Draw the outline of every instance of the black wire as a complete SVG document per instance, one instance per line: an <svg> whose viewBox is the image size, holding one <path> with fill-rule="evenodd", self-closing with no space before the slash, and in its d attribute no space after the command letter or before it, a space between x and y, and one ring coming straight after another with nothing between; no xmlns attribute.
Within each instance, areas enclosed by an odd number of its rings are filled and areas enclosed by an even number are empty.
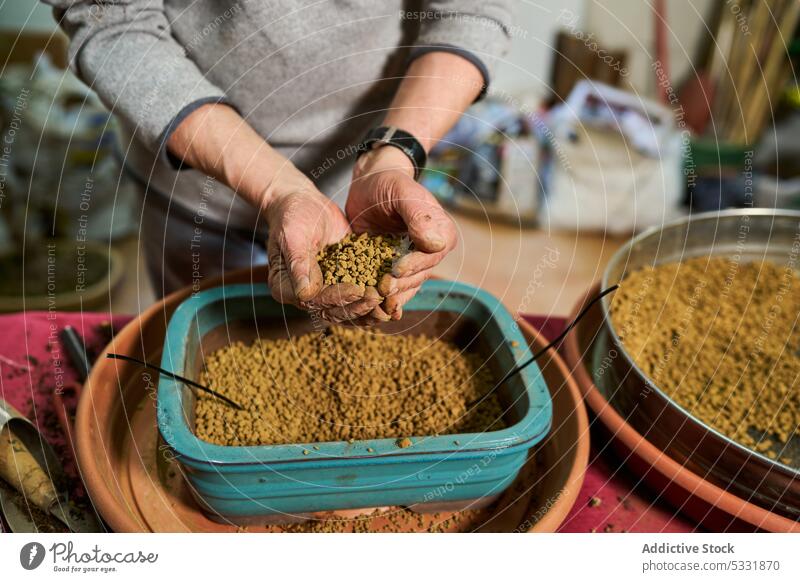
<svg viewBox="0 0 800 582"><path fill-rule="evenodd" d="M120 354L110 353L105 356L110 359L117 359L136 363L165 375L173 379L181 382L191 387L205 392L223 401L239 410L245 410L242 406L225 396L205 386L154 365L130 356Z"/></svg>
<svg viewBox="0 0 800 582"><path fill-rule="evenodd" d="M584 316L594 304L607 295L618 289L619 285L617 284L606 289L601 292L589 302L573 320L556 338L540 350L530 359L509 372L501 379L495 387L495 389L501 385L513 376L520 372L531 364L544 353L562 340Z"/></svg>

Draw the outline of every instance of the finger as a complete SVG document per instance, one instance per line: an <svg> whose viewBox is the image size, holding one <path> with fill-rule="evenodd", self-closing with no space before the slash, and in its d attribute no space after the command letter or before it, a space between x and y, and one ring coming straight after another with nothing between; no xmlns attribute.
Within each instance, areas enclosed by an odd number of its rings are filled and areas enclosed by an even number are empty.
<svg viewBox="0 0 800 582"><path fill-rule="evenodd" d="M289 229L278 233L277 238L280 249L280 255L286 264L295 295L299 301L306 302L315 297L320 291L323 285L322 273L316 261L317 249L313 247L307 233L299 229L295 230Z"/></svg>
<svg viewBox="0 0 800 582"><path fill-rule="evenodd" d="M367 314L382 301L382 298L377 292L374 287L365 287L362 292L362 297L355 301L345 305L336 305L323 311L322 314L323 318L338 322L354 320Z"/></svg>
<svg viewBox="0 0 800 582"><path fill-rule="evenodd" d="M391 321L391 318L382 308L380 303L374 307L372 311L363 316L348 322L350 325L362 327L367 327L376 325L380 323Z"/></svg>
<svg viewBox="0 0 800 582"><path fill-rule="evenodd" d="M386 272L381 278L377 286L377 289L380 295L387 297L397 292L398 290L397 283L397 279L390 274Z"/></svg>
<svg viewBox="0 0 800 582"><path fill-rule="evenodd" d="M399 258L394 264L392 268L392 275L397 279L411 276L433 268L441 262L449 251L445 251L436 253L429 253L413 251Z"/></svg>
<svg viewBox="0 0 800 582"><path fill-rule="evenodd" d="M391 316L384 311L380 303L369 313L360 319L366 325L374 325L378 323L387 322L391 320Z"/></svg>
<svg viewBox="0 0 800 582"><path fill-rule="evenodd" d="M328 321L337 322L352 321L366 315L379 305L382 299L372 287L367 288L372 289L374 293L348 305L332 307L321 312L322 318Z"/></svg>
<svg viewBox="0 0 800 582"><path fill-rule="evenodd" d="M280 303L297 305L298 301L288 273L285 268L277 242L274 238L270 238L267 245L268 251L268 284L273 298Z"/></svg>
<svg viewBox="0 0 800 582"><path fill-rule="evenodd" d="M432 276L432 270L426 270L409 276L396 278L389 275L385 275L379 284L379 292L383 289L387 289L391 292L382 295L385 297L389 297L395 294L409 289L413 287L419 287Z"/></svg>
<svg viewBox="0 0 800 582"><path fill-rule="evenodd" d="M313 298L322 289L322 273L316 261L316 254L306 245L290 244L284 232L271 233L267 244L269 267L269 282L273 296L283 303L291 303L297 305Z"/></svg>
<svg viewBox="0 0 800 582"><path fill-rule="evenodd" d="M339 283L330 285L324 286L317 295L307 302L309 307L316 310L320 310L350 304L364 297L365 293L365 288L356 284L346 283Z"/></svg>
<svg viewBox="0 0 800 582"><path fill-rule="evenodd" d="M374 286L367 286L364 290L364 300L377 301L379 304L383 299L377 291Z"/></svg>
<svg viewBox="0 0 800 582"><path fill-rule="evenodd" d="M412 299L419 289L418 286L401 292L399 292L385 299L383 306L384 311L389 314L392 320L398 320L402 317L403 307L406 303Z"/></svg>
<svg viewBox="0 0 800 582"><path fill-rule="evenodd" d="M306 301L311 299L320 293L323 287L323 276L316 258L316 253L312 250L308 263L309 267L308 275L309 277L309 285L306 289L305 293L298 294L298 299Z"/></svg>
<svg viewBox="0 0 800 582"><path fill-rule="evenodd" d="M270 275L268 279L271 294L274 299L283 304L300 305L294 293L294 290L288 275L285 271L278 271L276 268L273 275L273 269L270 269Z"/></svg>
<svg viewBox="0 0 800 582"><path fill-rule="evenodd" d="M406 226L410 237L417 249L427 253L445 252L454 248L456 241L456 229L453 221L430 192L418 183L411 183L408 191L403 192L396 202L396 209Z"/></svg>
<svg viewBox="0 0 800 582"><path fill-rule="evenodd" d="M307 250L284 250L285 260L288 266L287 271L295 295L300 302L307 302L311 300L318 294L322 287L322 276L321 271L316 263L314 254Z"/></svg>

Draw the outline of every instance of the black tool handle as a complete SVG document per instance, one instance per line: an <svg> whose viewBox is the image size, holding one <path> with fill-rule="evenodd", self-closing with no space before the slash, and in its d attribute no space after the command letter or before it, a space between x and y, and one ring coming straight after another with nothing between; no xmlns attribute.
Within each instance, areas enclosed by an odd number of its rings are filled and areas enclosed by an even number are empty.
<svg viewBox="0 0 800 582"><path fill-rule="evenodd" d="M85 382L88 377L91 368L88 357L84 341L78 333L73 327L68 325L63 328L59 334L62 343L67 353L70 363L75 369L80 382Z"/></svg>

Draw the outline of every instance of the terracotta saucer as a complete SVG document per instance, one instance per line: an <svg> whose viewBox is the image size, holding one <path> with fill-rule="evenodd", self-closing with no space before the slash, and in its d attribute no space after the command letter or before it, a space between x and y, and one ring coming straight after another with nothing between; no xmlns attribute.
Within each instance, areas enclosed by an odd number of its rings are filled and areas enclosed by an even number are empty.
<svg viewBox="0 0 800 582"><path fill-rule="evenodd" d="M594 343L602 322L602 310L598 303L565 339L564 354L572 376L578 384L587 404L609 436L623 463L633 471L664 500L702 526L713 531L746 531L761 530L777 532L800 532L800 523L764 509L724 490L687 469L656 447L630 426L594 384L590 365ZM594 286L576 306L569 318L574 318L587 302L599 293L599 284Z"/></svg>
<svg viewBox="0 0 800 582"><path fill-rule="evenodd" d="M157 377L143 369L117 360L108 360L102 354L88 379L78 408L75 427L78 462L89 493L98 510L114 531L204 532L239 531L243 528L211 520L197 506L177 464L171 459L158 434L156 426L155 390ZM308 522L287 526L249 526L248 531L316 531L321 519L339 519L339 529L363 531L556 531L576 501L588 461L589 436L587 415L576 384L568 377L566 366L557 354L549 353L538 360L554 400L553 430L524 467L518 479L492 507L456 513L419 514L400 508L318 515ZM190 293L186 290L172 295L154 305L120 331L107 349L158 363L166 325L173 310ZM210 281L206 286L266 279L266 272L260 271L228 274L222 280ZM522 330L534 349L545 344L538 332L525 322L519 321Z"/></svg>

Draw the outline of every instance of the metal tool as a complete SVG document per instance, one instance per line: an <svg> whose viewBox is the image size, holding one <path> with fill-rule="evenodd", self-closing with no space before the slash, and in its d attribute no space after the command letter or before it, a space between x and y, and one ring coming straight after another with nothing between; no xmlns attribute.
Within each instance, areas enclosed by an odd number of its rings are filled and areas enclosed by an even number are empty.
<svg viewBox="0 0 800 582"><path fill-rule="evenodd" d="M66 495L67 485L62 466L51 446L32 423L7 402L0 398L0 477L21 495L13 496L6 491L0 489L0 506L11 530L18 533L37 533L39 529L32 516L31 505L54 517L73 532L85 533L105 530L95 515L70 503Z"/></svg>

